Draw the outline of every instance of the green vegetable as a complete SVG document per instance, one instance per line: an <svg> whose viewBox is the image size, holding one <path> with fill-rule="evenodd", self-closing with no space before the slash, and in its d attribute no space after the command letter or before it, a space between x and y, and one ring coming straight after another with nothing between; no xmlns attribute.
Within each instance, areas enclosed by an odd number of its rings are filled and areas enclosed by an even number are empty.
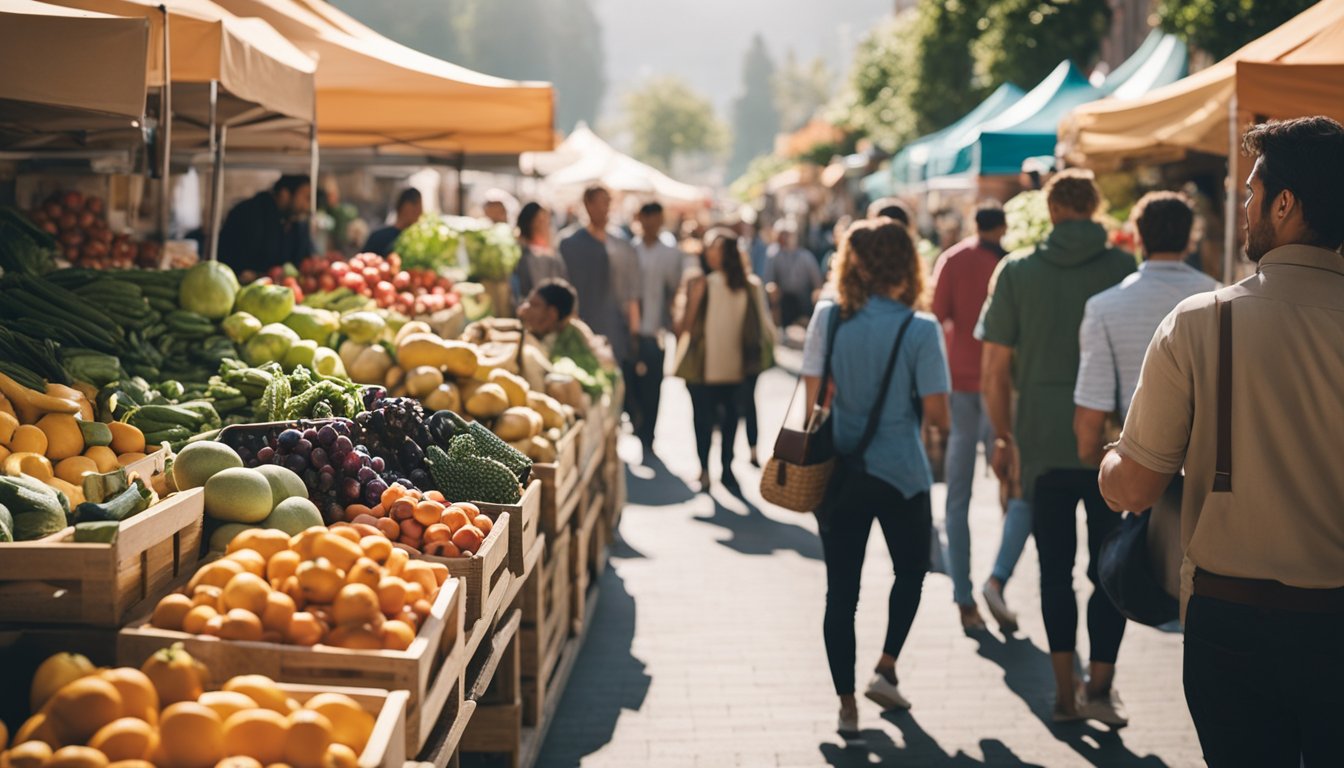
<svg viewBox="0 0 1344 768"><path fill-rule="evenodd" d="M478 421L468 422L456 413L448 410L448 417L453 424L455 432L459 434L467 434L473 437L473 448L476 455L492 459L500 463L513 472L516 480L525 481L532 464L526 455L514 448L497 436ZM470 499L485 501L487 499Z"/></svg>
<svg viewBox="0 0 1344 768"><path fill-rule="evenodd" d="M0 505L0 543L13 542L14 540L13 534L14 524L13 518L7 507Z"/></svg>
<svg viewBox="0 0 1344 768"><path fill-rule="evenodd" d="M521 497L521 487L515 474L507 467L494 459L479 455L476 441L471 434L462 434L453 438L448 454L436 445L431 445L426 452L426 460L431 476L441 492L451 499L503 504L517 503Z"/></svg>
<svg viewBox="0 0 1344 768"><path fill-rule="evenodd" d="M24 214L14 208L6 206L0 208L0 269L7 273L37 276L51 271L54 267L54 257L58 251L58 243L51 235L33 224Z"/></svg>
<svg viewBox="0 0 1344 768"><path fill-rule="evenodd" d="M231 312L239 289L237 278L229 267L217 261L202 261L189 269L180 284L177 296L178 303L182 309L195 313L211 320L221 320Z"/></svg>
<svg viewBox="0 0 1344 768"><path fill-rule="evenodd" d="M78 523L104 521L122 521L147 508L151 500L151 492L137 481L111 498L98 503L87 501L79 505L75 510L75 518Z"/></svg>
<svg viewBox="0 0 1344 768"><path fill-rule="evenodd" d="M499 224L487 228L465 232L464 236L469 264L469 274L473 279L480 280L500 281L509 279L521 257L521 248L508 225Z"/></svg>
<svg viewBox="0 0 1344 768"><path fill-rule="evenodd" d="M81 522L76 524L73 539L74 543L99 543L110 544L115 542L120 528L120 521L112 520Z"/></svg>
<svg viewBox="0 0 1344 768"><path fill-rule="evenodd" d="M264 325L283 322L292 312L295 304L293 291L284 286L262 283L252 283L244 288L238 293L236 311L249 313Z"/></svg>
<svg viewBox="0 0 1344 768"><path fill-rule="evenodd" d="M110 429L105 423L96 421L82 421L78 422L85 446L109 446L112 440Z"/></svg>
<svg viewBox="0 0 1344 768"><path fill-rule="evenodd" d="M42 538L60 531L66 527L69 504L64 494L32 478L24 476L0 476L0 505L6 508L13 519L12 536L15 541L28 541Z"/></svg>

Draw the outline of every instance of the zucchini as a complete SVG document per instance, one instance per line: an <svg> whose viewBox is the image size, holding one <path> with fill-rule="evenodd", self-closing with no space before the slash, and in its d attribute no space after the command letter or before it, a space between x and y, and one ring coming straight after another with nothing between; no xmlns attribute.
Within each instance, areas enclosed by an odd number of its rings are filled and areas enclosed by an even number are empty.
<svg viewBox="0 0 1344 768"><path fill-rule="evenodd" d="M85 502L77 506L75 512L76 521L82 523L104 521L120 522L145 509L148 505L148 499L142 491L142 486L138 483L133 483L123 491L100 503Z"/></svg>
<svg viewBox="0 0 1344 768"><path fill-rule="evenodd" d="M120 521L93 521L76 523L72 541L76 543L99 543L110 544L115 542L120 528Z"/></svg>

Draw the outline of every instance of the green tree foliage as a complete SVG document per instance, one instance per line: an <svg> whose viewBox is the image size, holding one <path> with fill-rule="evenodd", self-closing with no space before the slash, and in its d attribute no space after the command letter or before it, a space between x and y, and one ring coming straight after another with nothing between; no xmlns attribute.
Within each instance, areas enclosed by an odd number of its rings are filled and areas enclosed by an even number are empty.
<svg viewBox="0 0 1344 768"><path fill-rule="evenodd" d="M733 102L732 113L733 143L728 166L728 178L734 178L742 174L753 158L773 148L774 137L780 128L780 119L775 104L773 86L775 67L762 36L757 33L753 38L743 63L742 80L742 94Z"/></svg>
<svg viewBox="0 0 1344 768"><path fill-rule="evenodd" d="M799 60L793 51L788 50L783 62L773 78L774 101L779 118L780 129L784 131L797 130L807 123L831 98L834 78L829 67L823 58L818 57L806 62Z"/></svg>
<svg viewBox="0 0 1344 768"><path fill-rule="evenodd" d="M867 136L884 150L892 151L918 135L918 118L912 106L912 97L921 75L915 53L917 38L916 14L912 11L906 11L879 24L858 45L846 84L831 116L849 130Z"/></svg>
<svg viewBox="0 0 1344 768"><path fill-rule="evenodd" d="M465 65L459 35L462 0L400 0L395 4L380 0L333 0L333 4L383 35L411 48L446 60Z"/></svg>
<svg viewBox="0 0 1344 768"><path fill-rule="evenodd" d="M1100 49L1100 44L1109 27L1112 14L1107 0L994 0L986 11L982 33L973 47L977 77L991 88L1008 81L1029 89L1051 72L1063 60L1068 59L1084 70L1091 65Z"/></svg>
<svg viewBox="0 0 1344 768"><path fill-rule="evenodd" d="M1316 3L1317 0L1174 0L1159 0L1156 12L1162 28L1181 37L1189 44L1205 51L1218 60L1234 52L1245 44L1265 34Z"/></svg>
<svg viewBox="0 0 1344 768"><path fill-rule="evenodd" d="M639 88L627 94L624 100L625 122L633 137L632 150L635 157L665 170L669 169L675 155L718 152L724 145L724 131L709 100L696 92L684 81L674 76L662 76L647 81Z"/></svg>
<svg viewBox="0 0 1344 768"><path fill-rule="evenodd" d="M916 70L920 75L911 88L911 108L916 115L918 132L922 135L944 128L964 115L988 95L987 83L974 77L974 59L971 53L972 45L980 33L980 24L990 0L924 0L918 7L917 31L918 35L915 52Z"/></svg>
<svg viewBox="0 0 1344 768"><path fill-rule="evenodd" d="M745 172L732 183L729 191L736 199L750 203L764 194L766 184L770 178L792 166L793 161L771 154L763 154L751 160Z"/></svg>

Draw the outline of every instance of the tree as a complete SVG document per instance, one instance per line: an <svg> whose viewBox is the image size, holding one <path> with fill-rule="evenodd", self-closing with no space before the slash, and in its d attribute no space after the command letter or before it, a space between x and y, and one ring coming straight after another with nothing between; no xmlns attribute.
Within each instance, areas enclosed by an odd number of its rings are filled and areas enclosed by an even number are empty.
<svg viewBox="0 0 1344 768"><path fill-rule="evenodd" d="M1085 70L1097 56L1111 20L1111 11L1107 0L994 0L986 11L984 30L973 46L977 77L990 88L1010 81L1029 90L1066 58Z"/></svg>
<svg viewBox="0 0 1344 768"><path fill-rule="evenodd" d="M988 95L987 83L975 78L975 63L970 49L980 33L980 24L990 0L924 0L918 7L918 36L915 52L916 70L922 75L914 81L911 91L910 106L916 116L916 128L921 135L942 129L967 113Z"/></svg>
<svg viewBox="0 0 1344 768"><path fill-rule="evenodd" d="M697 93L684 81L674 76L661 76L647 81L638 89L627 94L624 101L626 123L633 137L633 155L664 170L669 170L674 156L719 151L724 145L724 131L709 100Z"/></svg>
<svg viewBox="0 0 1344 768"><path fill-rule="evenodd" d="M460 45L459 31L462 0L401 0L394 4L381 0L334 0L334 4L384 36L427 54L460 64L464 62L464 53Z"/></svg>
<svg viewBox="0 0 1344 768"><path fill-rule="evenodd" d="M550 71L538 74L538 79L550 79L555 84L557 103L557 129L567 132L580 120L592 123L596 121L607 88L606 59L601 21L593 9L592 0L540 0L549 12L543 27L552 37ZM526 17L516 17L509 22L509 28L537 23ZM510 45L505 52L512 53L514 46Z"/></svg>
<svg viewBox="0 0 1344 768"><path fill-rule="evenodd" d="M1176 34L1188 43L1205 51L1217 59L1222 59L1247 43L1265 34L1316 3L1318 0L1276 0L1272 2L1252 2L1248 0L1159 0L1157 11L1160 26L1165 30Z"/></svg>
<svg viewBox="0 0 1344 768"><path fill-rule="evenodd" d="M742 94L734 101L732 109L733 144L728 166L728 178L735 178L744 172L749 162L755 157L771 150L780 122L774 101L773 82L775 68L762 36L758 33L753 38L743 63L742 78Z"/></svg>
<svg viewBox="0 0 1344 768"><path fill-rule="evenodd" d="M912 97L920 77L915 55L917 27L915 11L906 11L879 24L857 46L853 62L844 90L832 109L832 118L849 130L868 137L878 146L891 153L918 134L918 118L912 107Z"/></svg>
<svg viewBox="0 0 1344 768"><path fill-rule="evenodd" d="M808 62L799 61L792 49L786 52L784 62L775 74L772 81L775 107L779 117L779 127L785 131L792 131L802 127L828 102L832 95L833 75L824 58L817 57Z"/></svg>

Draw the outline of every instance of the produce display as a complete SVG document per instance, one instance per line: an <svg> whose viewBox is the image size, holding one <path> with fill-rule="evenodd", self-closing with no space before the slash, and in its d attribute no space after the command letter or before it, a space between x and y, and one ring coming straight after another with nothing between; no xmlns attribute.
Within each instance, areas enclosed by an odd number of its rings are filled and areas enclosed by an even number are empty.
<svg viewBox="0 0 1344 768"><path fill-rule="evenodd" d="M474 556L493 527L492 518L482 514L477 506L468 502L448 503L442 493L432 490L423 493L415 489L407 489L396 483L385 491L379 503L371 507L353 503L345 510L349 523L335 523L332 528L352 527L363 535L379 535L410 548L413 554L423 553L443 557Z"/></svg>
<svg viewBox="0 0 1344 768"><path fill-rule="evenodd" d="M16 730L9 750L0 753L0 764L14 768L100 768L107 765L176 768L233 767L283 764L297 768L355 768L374 731L376 718L348 696L333 692L318 693L299 702L267 676L249 674L233 677L214 690L209 671L178 644L155 653L139 670L132 667L97 669L82 655L63 653L48 658L37 670L31 694L32 716Z"/></svg>
<svg viewBox="0 0 1344 768"><path fill-rule="evenodd" d="M128 268L134 266L153 269L158 266L161 253L158 243L150 241L137 243L127 234L114 234L107 224L105 202L98 196L86 196L78 190L56 191L40 206L29 212L30 220L58 242L64 260L76 266L94 268Z"/></svg>
<svg viewBox="0 0 1344 768"><path fill-rule="evenodd" d="M261 641L309 646L320 644L356 650L404 650L409 647L449 574L446 565L413 559L381 534L366 533L351 525L332 528L317 525L294 535L271 529L252 529L239 532L229 543L225 556L202 566L181 591L164 596L156 606L149 622L153 627L232 640Z"/></svg>
<svg viewBox="0 0 1344 768"><path fill-rule="evenodd" d="M362 253L346 261L335 256L312 257L301 262L297 282L302 301L317 306L326 306L344 296L357 296L372 300L378 308L394 310L405 316L425 315L456 306L460 298L453 289L452 280L439 274L435 269L411 267L403 269L401 257L394 253L386 257L371 253Z"/></svg>
<svg viewBox="0 0 1344 768"><path fill-rule="evenodd" d="M465 246L468 263L468 274L472 279L498 281L508 279L521 257L521 248L509 226L502 224L492 224L473 218L425 214L419 221L402 231L393 247L405 267L434 270L457 267L459 246Z"/></svg>

